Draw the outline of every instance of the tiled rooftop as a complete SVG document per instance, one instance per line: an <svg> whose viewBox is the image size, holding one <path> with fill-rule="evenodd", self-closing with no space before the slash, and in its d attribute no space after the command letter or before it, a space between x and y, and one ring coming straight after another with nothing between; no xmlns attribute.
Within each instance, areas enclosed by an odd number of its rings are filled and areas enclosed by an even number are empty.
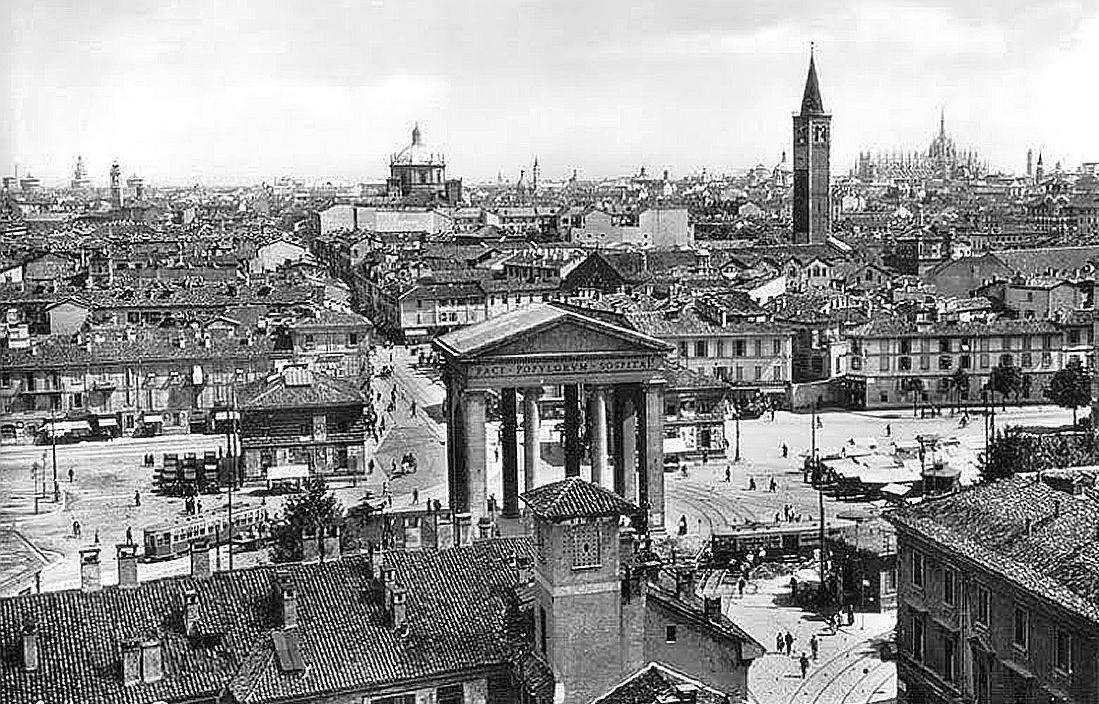
<svg viewBox="0 0 1099 704"><path fill-rule="evenodd" d="M311 372L301 369L289 367L272 380L258 381L238 390L239 408L247 410L274 410L278 409L365 404L365 398L361 390L353 383L317 372Z"/></svg>
<svg viewBox="0 0 1099 704"><path fill-rule="evenodd" d="M556 520L581 517L633 516L640 509L611 491L577 477L570 477L563 480L540 486L528 491L520 497L535 515L548 520Z"/></svg>
<svg viewBox="0 0 1099 704"><path fill-rule="evenodd" d="M386 558L397 570L397 582L408 589L406 630L389 626L380 597L370 591L371 573L368 559L349 556L338 562L286 566L298 593L298 643L305 670L291 673L281 670L272 637L277 627L274 603L276 568L261 567L216 574L204 581L182 576L145 582L130 590L111 585L91 594L73 590L0 600L0 644L6 652L19 653L22 627L29 620L37 623L40 658L39 671L25 672L19 655L0 659L0 700L14 704L126 704L217 697L226 686L237 702L271 702L293 698L322 698L344 691L370 691L396 682L414 683L429 677L486 666L504 666L523 655L531 639L516 616L514 555L529 555L530 541L498 539L437 553L393 553ZM162 643L164 678L159 682L123 686L120 676L120 645L125 638L153 635ZM197 592L200 611L198 637L182 633L182 597L189 588Z"/></svg>
<svg viewBox="0 0 1099 704"><path fill-rule="evenodd" d="M900 529L911 531L997 574L1017 587L1058 604L1070 611L1099 624L1099 502L1094 495L1073 496L1050 487L1031 476L1018 476L898 510L886 517Z"/></svg>

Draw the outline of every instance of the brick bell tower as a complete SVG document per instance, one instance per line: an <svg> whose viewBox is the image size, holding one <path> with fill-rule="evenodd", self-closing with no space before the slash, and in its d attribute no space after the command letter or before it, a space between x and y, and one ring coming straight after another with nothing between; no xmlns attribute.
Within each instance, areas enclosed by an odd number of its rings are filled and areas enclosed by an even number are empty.
<svg viewBox="0 0 1099 704"><path fill-rule="evenodd" d="M619 524L622 517L635 515L640 509L610 491L577 477L537 487L522 496L532 515L534 543L535 651L553 671L555 682L555 704L585 704L601 696L621 681L632 668L623 645L623 622ZM639 628L634 637L642 638Z"/></svg>
<svg viewBox="0 0 1099 704"><path fill-rule="evenodd" d="M810 60L800 113L793 116L793 179L794 183L793 206L793 237L795 243L813 243L824 242L831 233L830 174L831 114L825 111L820 92L812 47Z"/></svg>

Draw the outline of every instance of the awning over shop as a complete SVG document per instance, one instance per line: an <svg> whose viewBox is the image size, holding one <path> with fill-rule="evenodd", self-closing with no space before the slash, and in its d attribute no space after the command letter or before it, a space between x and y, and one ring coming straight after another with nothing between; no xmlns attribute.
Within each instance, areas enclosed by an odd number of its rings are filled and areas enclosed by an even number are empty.
<svg viewBox="0 0 1099 704"><path fill-rule="evenodd" d="M670 455L683 454L689 452L685 440L681 437L676 437L672 438L665 438L664 440L663 451L665 455Z"/></svg>
<svg viewBox="0 0 1099 704"><path fill-rule="evenodd" d="M158 414L143 414L142 419L142 423L163 423L163 419L162 415Z"/></svg>
<svg viewBox="0 0 1099 704"><path fill-rule="evenodd" d="M112 417L101 417L97 419L97 424L101 427L116 427L118 424L116 418Z"/></svg>
<svg viewBox="0 0 1099 704"><path fill-rule="evenodd" d="M214 414L215 421L232 420L239 420L240 416L239 411L216 411Z"/></svg>
<svg viewBox="0 0 1099 704"><path fill-rule="evenodd" d="M905 496L912 491L912 487L896 483L890 483L880 488L881 493L901 497Z"/></svg>
<svg viewBox="0 0 1099 704"><path fill-rule="evenodd" d="M302 464L289 464L272 466L267 468L267 481L278 481L292 479L304 479L308 478L310 473L308 465Z"/></svg>
<svg viewBox="0 0 1099 704"><path fill-rule="evenodd" d="M48 422L42 426L42 431L54 436L59 436L64 435L70 432L82 431L86 431L90 432L91 429L89 423L81 420L82 421L54 421Z"/></svg>

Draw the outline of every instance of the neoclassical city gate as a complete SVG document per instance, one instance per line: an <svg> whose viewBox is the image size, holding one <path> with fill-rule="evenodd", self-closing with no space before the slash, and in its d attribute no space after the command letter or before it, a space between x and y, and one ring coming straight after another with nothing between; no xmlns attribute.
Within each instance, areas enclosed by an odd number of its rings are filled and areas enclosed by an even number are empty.
<svg viewBox="0 0 1099 704"><path fill-rule="evenodd" d="M523 422L523 491L534 488L540 459L539 400L546 388L561 388L564 401L563 433L565 476L580 476L582 453L582 418L586 417L591 451L591 480L647 508L649 525L656 530L664 526L663 442L665 359L672 347L657 339L552 304L533 304L437 338L434 345L444 358L443 376L446 387L448 485L451 509L470 513L475 522L488 514L487 496L502 495L501 514L506 517L518 516L520 487L517 439L517 406L521 401ZM487 488L486 413L490 394L498 395L502 429L502 486L499 494Z"/></svg>

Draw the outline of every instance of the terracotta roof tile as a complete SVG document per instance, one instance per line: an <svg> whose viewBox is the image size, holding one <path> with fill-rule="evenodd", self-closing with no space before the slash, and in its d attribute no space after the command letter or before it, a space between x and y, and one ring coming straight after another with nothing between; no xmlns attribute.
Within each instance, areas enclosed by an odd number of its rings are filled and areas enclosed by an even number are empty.
<svg viewBox="0 0 1099 704"><path fill-rule="evenodd" d="M581 517L620 516L630 516L638 512L638 507L608 490L577 477L570 477L563 480L537 487L527 492L520 497L528 506L534 514L546 519L553 520Z"/></svg>

